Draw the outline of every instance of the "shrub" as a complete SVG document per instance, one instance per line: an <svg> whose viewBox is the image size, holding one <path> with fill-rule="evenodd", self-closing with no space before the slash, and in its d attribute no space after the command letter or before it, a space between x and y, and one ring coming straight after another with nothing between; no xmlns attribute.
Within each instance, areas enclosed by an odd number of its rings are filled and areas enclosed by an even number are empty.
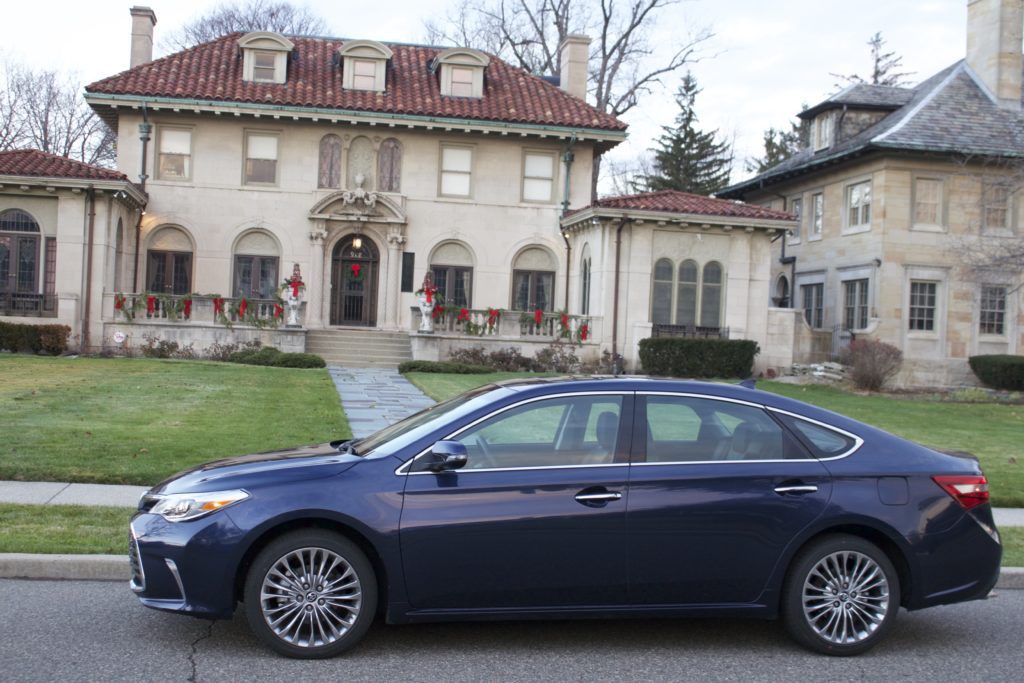
<svg viewBox="0 0 1024 683"><path fill-rule="evenodd" d="M897 374L902 364L902 352L895 346L874 339L854 339L841 354L841 362L850 367L848 376L857 388L862 390L875 391L882 389L886 382Z"/></svg>
<svg viewBox="0 0 1024 683"><path fill-rule="evenodd" d="M224 362L228 362L233 354L239 351L245 352L250 351L254 352L260 348L261 344L257 339L243 344L231 343L222 344L218 342L215 342L206 348L203 355L210 360Z"/></svg>
<svg viewBox="0 0 1024 683"><path fill-rule="evenodd" d="M453 350L449 355L449 360L455 362L472 365L491 366L491 354L488 353L485 348L481 346Z"/></svg>
<svg viewBox="0 0 1024 683"><path fill-rule="evenodd" d="M759 351L757 343L749 340L696 339L688 338L647 338L640 341L640 358L644 370L651 375L706 378L716 377L729 378L748 378L752 372L754 357Z"/></svg>
<svg viewBox="0 0 1024 683"><path fill-rule="evenodd" d="M576 355L571 344L566 344L556 340L546 348L538 351L534 359L536 367L541 371L565 373L577 372L580 368L581 364L579 359Z"/></svg>
<svg viewBox="0 0 1024 683"><path fill-rule="evenodd" d="M1016 391L1024 390L1024 356L1016 355L978 355L969 357L969 364L972 370L981 382L990 388Z"/></svg>
<svg viewBox="0 0 1024 683"><path fill-rule="evenodd" d="M282 352L273 347L263 347L258 350L251 352L242 352L238 354L233 354L233 356L241 356L240 360L232 360L232 362L254 365L265 366L274 366Z"/></svg>
<svg viewBox="0 0 1024 683"><path fill-rule="evenodd" d="M272 367L299 368L322 368L327 365L323 358L314 354L306 353L284 353L273 347L263 347L261 348L249 348L229 354L227 362Z"/></svg>
<svg viewBox="0 0 1024 683"><path fill-rule="evenodd" d="M398 368L400 373L418 372L437 373L466 374L483 374L493 372L490 367L451 361L414 361L402 362Z"/></svg>
<svg viewBox="0 0 1024 683"><path fill-rule="evenodd" d="M26 351L34 353L43 353L58 355L66 352L71 329L65 325L36 325L0 322L0 350L9 350L13 352Z"/></svg>
<svg viewBox="0 0 1024 683"><path fill-rule="evenodd" d="M142 355L147 358L154 358L165 359L174 357L179 350L179 346L176 342L168 340L160 340L159 338L151 336L144 336L146 344L140 348Z"/></svg>
<svg viewBox="0 0 1024 683"><path fill-rule="evenodd" d="M280 353L274 363L274 367L301 368L322 368L326 366L325 360L321 357L315 354L309 353Z"/></svg>

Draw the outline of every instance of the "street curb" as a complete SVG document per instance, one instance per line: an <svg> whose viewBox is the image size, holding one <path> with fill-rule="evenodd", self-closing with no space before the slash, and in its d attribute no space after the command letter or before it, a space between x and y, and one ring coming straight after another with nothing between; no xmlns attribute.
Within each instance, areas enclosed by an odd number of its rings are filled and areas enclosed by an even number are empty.
<svg viewBox="0 0 1024 683"><path fill-rule="evenodd" d="M125 581L130 580L130 568L127 556L115 555L99 555L0 553L0 578L32 579L81 580ZM1024 567L1002 567L996 589L1024 589Z"/></svg>

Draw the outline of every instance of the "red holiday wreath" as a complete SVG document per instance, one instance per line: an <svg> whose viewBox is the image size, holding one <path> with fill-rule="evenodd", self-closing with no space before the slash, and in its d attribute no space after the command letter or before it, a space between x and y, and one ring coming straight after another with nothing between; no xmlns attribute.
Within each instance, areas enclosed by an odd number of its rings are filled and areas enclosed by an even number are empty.
<svg viewBox="0 0 1024 683"><path fill-rule="evenodd" d="M357 263L351 263L350 266L350 279L357 282L362 281L365 275L363 272L363 268L361 264Z"/></svg>

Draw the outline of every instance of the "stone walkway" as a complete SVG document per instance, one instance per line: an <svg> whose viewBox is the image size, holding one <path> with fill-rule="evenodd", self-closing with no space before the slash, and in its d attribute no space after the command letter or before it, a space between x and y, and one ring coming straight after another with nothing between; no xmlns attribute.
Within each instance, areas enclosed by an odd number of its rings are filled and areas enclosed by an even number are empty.
<svg viewBox="0 0 1024 683"><path fill-rule="evenodd" d="M363 438L407 416L433 405L435 402L424 394L394 368L348 368L332 366L328 369L338 391L354 437Z"/></svg>

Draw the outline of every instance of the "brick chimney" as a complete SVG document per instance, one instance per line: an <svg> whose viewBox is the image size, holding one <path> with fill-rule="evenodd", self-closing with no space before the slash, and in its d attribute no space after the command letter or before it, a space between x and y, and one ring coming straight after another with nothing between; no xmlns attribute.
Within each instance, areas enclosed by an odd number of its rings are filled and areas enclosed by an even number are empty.
<svg viewBox="0 0 1024 683"><path fill-rule="evenodd" d="M967 63L998 100L1001 106L1020 110L1022 91L1022 40L1024 36L1024 0L967 0Z"/></svg>
<svg viewBox="0 0 1024 683"><path fill-rule="evenodd" d="M586 100L590 38L584 35L570 34L563 41L559 47L560 55L560 63L559 86L568 93L582 100Z"/></svg>
<svg viewBox="0 0 1024 683"><path fill-rule="evenodd" d="M136 6L129 9L132 17L131 46L130 69L153 60L153 30L157 20L154 11L148 7Z"/></svg>

